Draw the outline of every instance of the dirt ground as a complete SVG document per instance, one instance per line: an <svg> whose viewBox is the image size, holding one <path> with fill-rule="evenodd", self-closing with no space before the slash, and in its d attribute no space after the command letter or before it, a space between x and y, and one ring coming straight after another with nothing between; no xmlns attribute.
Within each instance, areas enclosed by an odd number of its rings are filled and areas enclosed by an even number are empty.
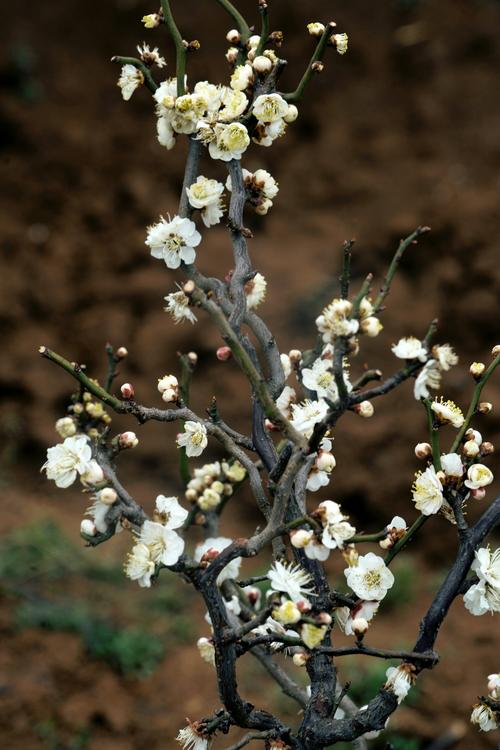
<svg viewBox="0 0 500 750"><path fill-rule="evenodd" d="M250 218L254 264L269 281L268 299L261 309L284 351L310 344L317 312L333 293L342 241L355 237L354 280L358 285L370 270L378 282L400 238L419 225L431 225L432 233L409 251L391 295L381 337L366 344L352 369L359 374L366 363L389 374L396 365L389 346L401 335L423 335L433 317L440 319L439 340L455 345L462 363L447 376L446 394L465 406L471 389L469 362L486 359L499 336L500 4L497 0L392 0L374 5L364 0L343 3L272 0L273 27L286 31L284 88L293 88L311 51L304 24L312 19L333 17L350 36L349 54L329 59L300 108L300 118L272 149L252 149L245 166L268 168L280 183L280 194L268 218ZM193 388L195 409L202 411L216 394L225 421L248 430L241 380L233 363L219 363L214 354L219 339L202 320L196 327L173 326L161 305L177 278L151 259L144 246L145 228L161 214L175 211L184 157L183 144L168 154L156 144L151 99L142 91L124 104L116 87L117 70L109 61L113 54L131 54L143 38L159 45L173 70L171 50L160 32L147 36L138 19L155 9L143 1L52 0L33 9L25 4L0 8L0 313L2 352L0 359L0 467L4 533L37 517L54 516L76 541L83 506L77 490L58 493L37 475L47 446L54 443L53 421L62 414L72 383L36 354L41 343L87 365L92 375L103 375L105 341L130 349L120 378L133 382L140 402L157 405L156 378L176 367L176 351L198 351L200 364ZM183 719L209 713L218 704L209 670L187 644L168 651L159 669L148 679L124 678L88 657L76 635L32 629L19 632L12 627L10 596L0 607L2 650L0 666L1 738L6 749L66 748L82 727L92 725L91 750L167 749ZM425 422L408 384L376 406L376 417L367 423L349 414L335 434L336 472L327 496L342 502L348 513L374 531L396 512L412 519L409 489L416 466L412 445L425 437ZM443 664L423 679L418 708L405 708L394 723L404 736L426 742L467 717L472 702L485 686L485 675L498 669L498 623L489 617L472 618L457 601L438 642ZM159 493L179 492L173 444L174 429L151 425L138 428L118 419L115 427L138 429L141 445L120 468L123 481L146 506ZM420 583L401 615L381 615L372 636L375 644L387 643L395 631L410 644L434 582L453 553L454 533L437 521L413 555ZM223 14L213 2L188 0L175 9L186 37L199 38L203 45L192 65L193 77L220 81L226 76ZM205 232L199 258L202 269L224 275L232 265L223 229ZM225 532L256 521L247 498L243 496ZM468 729L459 750L494 747L498 739ZM49 745L33 727L54 719L64 745ZM248 670L243 682L251 699L262 700L261 672ZM499 409L477 426L494 443L499 441ZM125 544L120 540L91 554L119 559ZM488 386L487 399L500 404L500 378ZM253 14L255 3L249 0L240 6ZM292 722L294 709L282 708Z"/></svg>

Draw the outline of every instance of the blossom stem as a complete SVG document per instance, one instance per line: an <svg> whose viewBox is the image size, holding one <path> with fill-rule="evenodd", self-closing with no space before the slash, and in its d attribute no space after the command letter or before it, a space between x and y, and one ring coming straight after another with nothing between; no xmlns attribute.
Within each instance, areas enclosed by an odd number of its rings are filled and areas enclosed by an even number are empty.
<svg viewBox="0 0 500 750"><path fill-rule="evenodd" d="M433 464L436 471L437 472L441 470L440 442L439 437L439 428L435 425L433 413L431 406L431 402L425 398L424 403L427 412L429 433L432 451Z"/></svg>
<svg viewBox="0 0 500 750"><path fill-rule="evenodd" d="M428 519L429 517L422 514L417 519L402 538L401 538L387 554L385 560L385 564L389 565L394 558L412 539L421 527Z"/></svg>
<svg viewBox="0 0 500 750"><path fill-rule="evenodd" d="M180 388L180 394L183 406L189 406L189 396L190 384L194 368L187 355L179 354L179 361L181 369ZM179 467L181 479L185 487L191 479L191 474L189 468L189 462L185 447L181 446L179 450ZM184 429L184 421L181 420L181 429Z"/></svg>
<svg viewBox="0 0 500 750"><path fill-rule="evenodd" d="M472 399L463 424L458 433L451 449L451 452L456 452L461 444L464 437L476 412L478 406L482 391L484 387L495 370L500 364L500 355L498 355L492 361L478 382L475 388Z"/></svg>
<svg viewBox="0 0 500 750"><path fill-rule="evenodd" d="M113 56L110 61L123 65L129 64L135 67L141 72L144 77L144 82L148 89L153 93L157 90L158 86L153 77L149 68L140 60L133 57L117 56Z"/></svg>
<svg viewBox="0 0 500 750"><path fill-rule="evenodd" d="M163 18L174 43L176 51L176 67L177 89L177 95L181 96L185 94L185 79L186 65L187 49L181 34L175 22L171 9L169 0L161 0L161 6L163 13Z"/></svg>
<svg viewBox="0 0 500 750"><path fill-rule="evenodd" d="M359 534L352 537L346 540L346 544L368 542L377 542L381 540L386 538L387 534L387 527L385 529L379 532L371 534Z"/></svg>
<svg viewBox="0 0 500 750"><path fill-rule="evenodd" d="M331 36L335 27L335 24L329 23L318 42L314 53L302 78L294 92L283 95L283 98L290 103L295 103L300 100L310 80L315 72L315 63L321 61L324 55Z"/></svg>
<svg viewBox="0 0 500 750"><path fill-rule="evenodd" d="M373 280L373 274L369 273L366 277L360 290L356 296L353 301L352 306L351 318L357 317L359 310L361 302L366 295L370 292L371 285Z"/></svg>
<svg viewBox="0 0 500 750"><path fill-rule="evenodd" d="M353 383L353 391L358 391L368 383L372 381L380 381L382 377L382 372L377 369L373 370L367 370L358 380Z"/></svg>
<svg viewBox="0 0 500 750"><path fill-rule="evenodd" d="M385 299L389 293L392 282L393 279L403 255L407 248L417 240L422 235L430 231L430 227L425 226L423 227L419 227L410 235L400 242L399 246L392 260L388 270L382 287L379 294L375 300L373 306L375 315L379 311Z"/></svg>
<svg viewBox="0 0 500 750"><path fill-rule="evenodd" d="M261 15L261 24L260 41L258 45L255 53L255 57L262 55L268 40L270 27L269 22L269 15L267 5L259 6L259 11Z"/></svg>
<svg viewBox="0 0 500 750"><path fill-rule="evenodd" d="M340 294L343 299L347 299L349 295L350 277L351 255L352 248L354 244L354 240L349 240L344 243L343 248L343 260L342 273L339 280L340 284Z"/></svg>
<svg viewBox="0 0 500 750"><path fill-rule="evenodd" d="M245 44L250 35L250 29L246 21L240 12L236 8L230 0L216 0L226 11L233 19L241 36L242 43Z"/></svg>
<svg viewBox="0 0 500 750"><path fill-rule="evenodd" d="M309 516L304 516L295 519L284 526L285 530L292 530L300 526L305 524L309 524L313 528L317 530L321 530L321 525L317 523L314 519Z"/></svg>

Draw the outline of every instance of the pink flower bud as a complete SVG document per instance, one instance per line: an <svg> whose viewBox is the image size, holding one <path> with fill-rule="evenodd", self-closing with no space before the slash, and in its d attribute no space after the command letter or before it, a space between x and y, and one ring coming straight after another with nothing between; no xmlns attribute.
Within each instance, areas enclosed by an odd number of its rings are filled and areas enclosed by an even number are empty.
<svg viewBox="0 0 500 750"><path fill-rule="evenodd" d="M121 433L118 437L118 442L120 449L129 449L133 448L137 446L139 441L136 435L133 431L128 431Z"/></svg>
<svg viewBox="0 0 500 750"><path fill-rule="evenodd" d="M415 456L419 459L424 459L432 457L432 449L430 443L420 443L415 446Z"/></svg>
<svg viewBox="0 0 500 750"><path fill-rule="evenodd" d="M221 361L226 361L230 359L232 355L232 352L229 346L222 346L217 349L216 354L218 360Z"/></svg>
<svg viewBox="0 0 500 750"><path fill-rule="evenodd" d="M471 490L471 497L475 500L479 500L477 501L483 500L486 495L486 491L483 487Z"/></svg>
<svg viewBox="0 0 500 750"><path fill-rule="evenodd" d="M266 429L272 431L277 429L276 425L266 418L264 424Z"/></svg>
<svg viewBox="0 0 500 750"><path fill-rule="evenodd" d="M332 618L330 614L326 612L322 612L317 616L316 620L318 624L323 625L330 625L332 622Z"/></svg>
<svg viewBox="0 0 500 750"><path fill-rule="evenodd" d="M310 603L304 600L301 600L297 602L297 607L301 613L306 613L310 611L311 607Z"/></svg>
<svg viewBox="0 0 500 750"><path fill-rule="evenodd" d="M135 394L133 385L129 383L124 383L121 387L120 389L122 397L127 400L133 399Z"/></svg>

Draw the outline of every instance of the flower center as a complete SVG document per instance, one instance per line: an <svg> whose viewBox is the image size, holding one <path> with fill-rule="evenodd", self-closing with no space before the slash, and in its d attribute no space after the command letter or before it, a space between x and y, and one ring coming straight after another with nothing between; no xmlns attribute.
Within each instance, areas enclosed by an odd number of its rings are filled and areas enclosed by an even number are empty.
<svg viewBox="0 0 500 750"><path fill-rule="evenodd" d="M180 248L184 246L184 240L180 235L176 234L171 234L165 242L167 249L172 252L179 252Z"/></svg>
<svg viewBox="0 0 500 750"><path fill-rule="evenodd" d="M373 570L366 573L364 579L365 583L369 588L373 588L379 586L381 579L381 573L375 570Z"/></svg>

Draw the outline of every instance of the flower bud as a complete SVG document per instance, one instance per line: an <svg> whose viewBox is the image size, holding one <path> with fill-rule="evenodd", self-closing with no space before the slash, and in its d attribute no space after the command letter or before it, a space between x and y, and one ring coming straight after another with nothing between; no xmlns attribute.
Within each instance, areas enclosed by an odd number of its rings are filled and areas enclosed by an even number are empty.
<svg viewBox="0 0 500 750"><path fill-rule="evenodd" d="M162 399L167 403L172 403L178 401L179 397L179 386L177 378L173 375L166 375L158 380L157 390L162 394Z"/></svg>
<svg viewBox="0 0 500 750"><path fill-rule="evenodd" d="M100 484L104 479L104 473L102 469L98 463L93 458L88 465L88 467L84 474L82 474L80 478L83 484L88 485L92 485L94 486Z"/></svg>
<svg viewBox="0 0 500 750"><path fill-rule="evenodd" d="M485 364L480 362L473 362L470 367L469 370L471 375L476 379L480 379L486 368L485 369Z"/></svg>
<svg viewBox="0 0 500 750"><path fill-rule="evenodd" d="M189 280L184 283L184 284L182 288L184 292L187 296L191 295L194 291L196 287L196 286L194 282L195 281Z"/></svg>
<svg viewBox="0 0 500 750"><path fill-rule="evenodd" d="M336 460L334 456L330 453L325 451L321 451L315 461L315 466L318 471L323 471L329 473L335 468L336 464Z"/></svg>
<svg viewBox="0 0 500 750"><path fill-rule="evenodd" d="M482 414L488 414L493 410L493 406L492 403L488 402L480 402L478 406L478 412Z"/></svg>
<svg viewBox="0 0 500 750"><path fill-rule="evenodd" d="M135 394L133 385L129 383L125 383L121 386L120 390L122 397L127 400L133 399Z"/></svg>
<svg viewBox="0 0 500 750"><path fill-rule="evenodd" d="M486 491L483 487L471 490L471 497L475 500L479 500L477 501L483 500L486 495Z"/></svg>
<svg viewBox="0 0 500 750"><path fill-rule="evenodd" d="M258 55L253 61L252 66L255 71L260 74L264 74L268 73L272 70L273 66L272 61L267 57L263 55Z"/></svg>
<svg viewBox="0 0 500 750"><path fill-rule="evenodd" d="M297 119L299 113L298 109L294 104L290 104L287 112L283 118L286 123L289 124L293 122Z"/></svg>
<svg viewBox="0 0 500 750"><path fill-rule="evenodd" d="M302 613L306 613L310 611L311 609L311 604L305 600L301 600L297 602L297 606L300 612Z"/></svg>
<svg viewBox="0 0 500 750"><path fill-rule="evenodd" d="M142 17L142 22L146 29L150 29L157 28L160 24L161 20L159 14L155 13L151 13L153 14L148 14Z"/></svg>
<svg viewBox="0 0 500 750"><path fill-rule="evenodd" d="M258 46L260 42L261 37L258 35L254 35L250 36L247 42L247 47L250 49L256 49Z"/></svg>
<svg viewBox="0 0 500 750"><path fill-rule="evenodd" d="M423 460L432 457L432 448L430 444L425 442L423 442L416 445L414 451L415 449L415 456L419 459Z"/></svg>
<svg viewBox="0 0 500 750"><path fill-rule="evenodd" d="M196 366L196 365L198 361L198 356L196 352L191 351L187 354L187 358L189 363L192 367Z"/></svg>
<svg viewBox="0 0 500 750"><path fill-rule="evenodd" d="M362 638L367 631L369 627L368 621L362 617L358 617L353 620L352 625L352 629L357 638Z"/></svg>
<svg viewBox="0 0 500 750"><path fill-rule="evenodd" d="M80 530L81 534L88 536L95 536L96 532L96 528L94 522L89 519L84 519L81 521Z"/></svg>
<svg viewBox="0 0 500 750"><path fill-rule="evenodd" d="M231 44L237 44L241 41L241 36L238 30L234 29L231 29L226 35L226 40Z"/></svg>
<svg viewBox="0 0 500 750"><path fill-rule="evenodd" d="M442 485L444 485L446 481L446 475L444 471L438 471L437 473L436 471L436 476Z"/></svg>
<svg viewBox="0 0 500 750"><path fill-rule="evenodd" d="M300 350L296 349L292 349L289 353L289 358L292 364L296 365L300 364L300 362L302 358L302 353Z"/></svg>
<svg viewBox="0 0 500 750"><path fill-rule="evenodd" d="M133 431L127 431L118 435L118 444L121 449L129 449L134 448L138 445L139 441L136 435Z"/></svg>
<svg viewBox="0 0 500 750"><path fill-rule="evenodd" d="M259 215L266 215L273 204L272 200L268 198L262 198L259 202L255 207L255 212Z"/></svg>
<svg viewBox="0 0 500 750"><path fill-rule="evenodd" d="M493 444L492 443L487 441L487 442L482 443L481 448L481 454L484 455L488 455L494 452L495 449Z"/></svg>
<svg viewBox="0 0 500 750"><path fill-rule="evenodd" d="M500 355L500 345L495 345L492 349L491 354L492 352L492 355L496 357L496 356Z"/></svg>
<svg viewBox="0 0 500 750"><path fill-rule="evenodd" d="M77 429L75 423L73 419L69 417L64 417L56 420L55 428L58 434L63 438L71 437L76 434Z"/></svg>
<svg viewBox="0 0 500 750"><path fill-rule="evenodd" d="M323 23L317 22L312 22L307 25L308 32L312 36L320 37L325 31L325 27Z"/></svg>
<svg viewBox="0 0 500 750"><path fill-rule="evenodd" d="M480 451L479 445L473 440L469 440L464 443L463 452L467 457L472 458L478 455Z"/></svg>
<svg viewBox="0 0 500 750"><path fill-rule="evenodd" d="M99 501L105 504L110 505L114 504L118 500L118 496L117 492L111 487L107 487L101 490L98 497Z"/></svg>
<svg viewBox="0 0 500 750"><path fill-rule="evenodd" d="M227 51L225 57L226 55L226 59L230 64L234 64L237 60L239 52L239 50L235 47L230 47Z"/></svg>
<svg viewBox="0 0 500 750"><path fill-rule="evenodd" d="M116 357L119 359L123 359L127 357L128 355L128 350L123 346L122 346L117 349L116 353Z"/></svg>
<svg viewBox="0 0 500 750"><path fill-rule="evenodd" d="M467 439L475 441L478 445L482 445L482 437L481 433L476 430L469 428L466 432L465 434Z"/></svg>
<svg viewBox="0 0 500 750"><path fill-rule="evenodd" d="M370 401L366 400L354 406L354 410L360 417L367 418L371 418L374 413L374 409L373 405Z"/></svg>
<svg viewBox="0 0 500 750"><path fill-rule="evenodd" d="M298 667L303 667L307 664L308 658L308 657L304 651L299 651L301 652L294 653L292 658L293 662L294 665Z"/></svg>
<svg viewBox="0 0 500 750"><path fill-rule="evenodd" d="M278 429L275 424L268 419L266 417L264 424L265 428L270 431L272 431Z"/></svg>
<svg viewBox="0 0 500 750"><path fill-rule="evenodd" d="M290 532L290 539L292 546L299 549L307 546L310 542L314 535L312 531L304 529L301 529Z"/></svg>
<svg viewBox="0 0 500 750"><path fill-rule="evenodd" d="M321 73L324 69L324 64L320 61L316 61L312 64L311 69L316 73Z"/></svg>
<svg viewBox="0 0 500 750"><path fill-rule="evenodd" d="M218 360L221 361L225 361L229 360L232 356L232 352L229 346L222 346L217 349L216 354Z"/></svg>
<svg viewBox="0 0 500 750"><path fill-rule="evenodd" d="M196 502L198 497L198 493L193 489L187 489L185 492L185 498L190 502Z"/></svg>
<svg viewBox="0 0 500 750"><path fill-rule="evenodd" d="M83 404L79 403L75 403L72 408L74 414L79 415L83 413L84 409L84 408Z"/></svg>
<svg viewBox="0 0 500 750"><path fill-rule="evenodd" d="M374 316L370 316L361 321L360 326L361 331L369 337L377 337L384 327L378 318Z"/></svg>
<svg viewBox="0 0 500 750"><path fill-rule="evenodd" d="M386 537L386 538L379 541L379 547L385 550L392 548L393 544L393 540L389 537Z"/></svg>

